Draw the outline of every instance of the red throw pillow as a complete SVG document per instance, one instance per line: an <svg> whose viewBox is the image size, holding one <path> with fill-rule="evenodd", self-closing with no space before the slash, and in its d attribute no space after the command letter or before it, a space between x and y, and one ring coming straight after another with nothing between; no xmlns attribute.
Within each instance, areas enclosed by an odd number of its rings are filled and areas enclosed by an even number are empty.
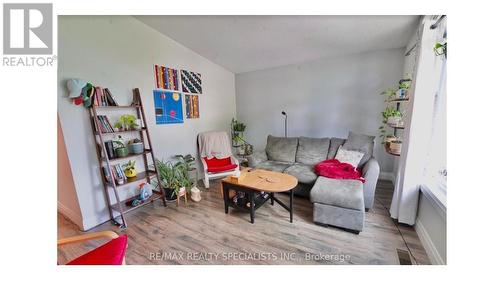
<svg viewBox="0 0 500 281"><path fill-rule="evenodd" d="M352 179L359 180L364 183L365 179L363 178L361 173L350 164L348 163L343 163L336 159L328 159L330 160L325 160L319 163L315 167L315 172L320 176L336 179Z"/></svg>

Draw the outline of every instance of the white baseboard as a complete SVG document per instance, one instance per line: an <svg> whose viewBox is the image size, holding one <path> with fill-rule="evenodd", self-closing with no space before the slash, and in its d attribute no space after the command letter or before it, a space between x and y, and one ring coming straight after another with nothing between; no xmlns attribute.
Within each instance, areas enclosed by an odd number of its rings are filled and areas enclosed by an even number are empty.
<svg viewBox="0 0 500 281"><path fill-rule="evenodd" d="M67 218L77 225L80 229L81 230L83 230L83 222L81 216L80 216L74 211L67 207L65 205L58 201L57 204L57 209L59 213L60 213Z"/></svg>
<svg viewBox="0 0 500 281"><path fill-rule="evenodd" d="M385 180L389 180L390 181L394 184L395 180L394 173L386 172L380 172L379 177L379 179Z"/></svg>
<svg viewBox="0 0 500 281"><path fill-rule="evenodd" d="M443 259L440 255L437 249L433 243L427 231L424 226L418 218L417 217L414 227L419 238L429 258L431 263L437 265L445 265L445 263Z"/></svg>

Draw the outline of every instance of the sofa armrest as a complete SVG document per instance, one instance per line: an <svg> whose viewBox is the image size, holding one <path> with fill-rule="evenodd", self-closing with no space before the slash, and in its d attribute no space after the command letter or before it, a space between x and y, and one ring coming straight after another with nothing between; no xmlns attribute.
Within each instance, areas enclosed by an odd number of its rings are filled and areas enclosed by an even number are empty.
<svg viewBox="0 0 500 281"><path fill-rule="evenodd" d="M248 157L248 166L253 168L254 167L263 162L268 160L267 155L265 151L257 151L250 155Z"/></svg>
<svg viewBox="0 0 500 281"><path fill-rule="evenodd" d="M362 170L362 175L365 179L363 191L364 195L365 209L370 209L373 205L376 187L380 171L379 163L376 159L372 157L364 166Z"/></svg>

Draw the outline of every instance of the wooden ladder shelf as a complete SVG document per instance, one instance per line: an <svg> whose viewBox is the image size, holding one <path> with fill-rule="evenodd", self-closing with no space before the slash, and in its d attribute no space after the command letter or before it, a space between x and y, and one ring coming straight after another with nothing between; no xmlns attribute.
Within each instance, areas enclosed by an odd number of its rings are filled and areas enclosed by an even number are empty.
<svg viewBox="0 0 500 281"><path fill-rule="evenodd" d="M163 205L166 206L165 196L161 182L159 179L153 149L140 94L139 88L133 89L134 103L129 106L96 106L94 105L89 108L89 113L99 165L102 180L104 185L104 190L110 216L113 223L121 228L127 228L126 220L124 215L128 212L160 199L163 201ZM142 128L134 130L111 132L104 132L100 129L97 111L107 109L135 109L137 119L142 119ZM105 147L105 143L104 136L114 135L127 133L131 134L136 132L139 133L141 142L145 145L144 152L139 154L130 154L125 157L110 158ZM153 190L153 194L145 201L133 206L130 203L138 196L122 200L119 195L118 188L135 183L138 184L144 181L150 183L152 177L157 177L158 188ZM138 173L136 177L130 178L123 184L118 184L112 172L112 168L111 163L117 163L121 160L127 160L141 156L144 162L145 171ZM109 192L110 188L113 192L116 203L112 204ZM108 182L103 168L107 168L110 180ZM152 166L148 162L148 155L151 155ZM117 216L121 218L121 222L116 220Z"/></svg>

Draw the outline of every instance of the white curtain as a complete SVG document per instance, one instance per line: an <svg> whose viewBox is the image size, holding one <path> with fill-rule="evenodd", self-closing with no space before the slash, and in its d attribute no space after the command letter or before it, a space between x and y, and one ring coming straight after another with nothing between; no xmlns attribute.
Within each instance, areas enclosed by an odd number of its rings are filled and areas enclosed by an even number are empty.
<svg viewBox="0 0 500 281"><path fill-rule="evenodd" d="M409 92L410 100L406 113L405 128L403 136L403 147L396 175L395 188L390 210L391 217L402 223L414 225L417 214L418 202L420 187L425 182L424 173L431 137L434 112L435 96L439 93L443 62L442 58L434 54L434 46L442 36L442 28L430 29L431 25L435 23L436 19L430 16L425 16L419 27L417 39L419 43L416 53L416 68L412 78L413 82Z"/></svg>

